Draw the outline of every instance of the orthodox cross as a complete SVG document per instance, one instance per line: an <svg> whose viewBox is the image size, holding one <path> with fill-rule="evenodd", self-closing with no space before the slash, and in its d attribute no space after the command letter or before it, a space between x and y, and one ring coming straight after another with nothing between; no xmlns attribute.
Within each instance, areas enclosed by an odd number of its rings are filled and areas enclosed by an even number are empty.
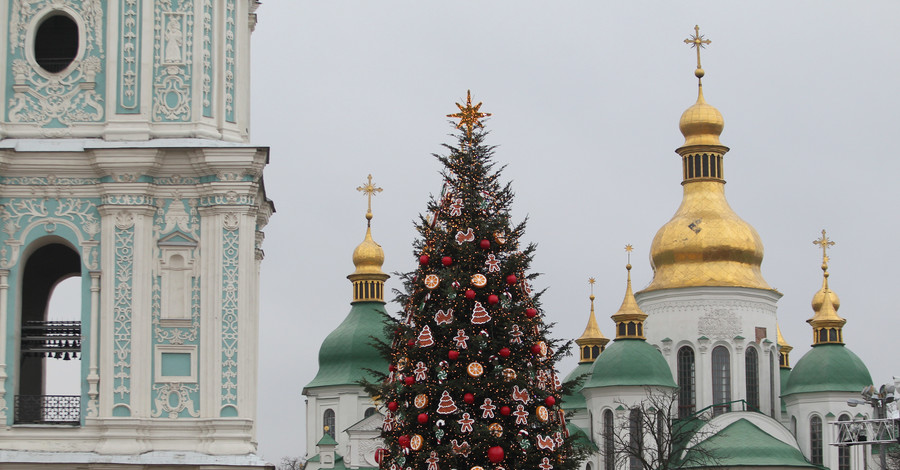
<svg viewBox="0 0 900 470"><path fill-rule="evenodd" d="M358 187L357 190L367 195L368 201L368 208L366 218L370 221L372 217L372 213L371 204L372 197L378 193L383 191L383 189L375 186L372 182L372 176L373 175L369 174L367 183L362 186Z"/></svg>
<svg viewBox="0 0 900 470"><path fill-rule="evenodd" d="M695 33L687 39L684 39L684 43L689 45L697 50L697 68L694 75L698 77L698 81L703 78L704 72L701 66L700 49L705 48L706 45L711 44L711 40L707 39L699 33L699 26L695 24Z"/></svg>
<svg viewBox="0 0 900 470"><path fill-rule="evenodd" d="M480 119L491 116L491 113L484 113L479 111L482 104L482 102L478 102L475 106L472 106L471 93L468 89L467 94L466 106L464 106L459 103L455 103L459 110L459 113L448 114L447 117L460 119L460 122L456 126L459 130L465 125L467 133L467 138L471 141L471 134L474 127L483 127Z"/></svg>
<svg viewBox="0 0 900 470"><path fill-rule="evenodd" d="M826 230L823 228L821 238L814 240L813 244L821 247L823 252L823 264L827 263L829 259L827 255L827 251L830 247L835 245L835 242L830 240L826 235Z"/></svg>

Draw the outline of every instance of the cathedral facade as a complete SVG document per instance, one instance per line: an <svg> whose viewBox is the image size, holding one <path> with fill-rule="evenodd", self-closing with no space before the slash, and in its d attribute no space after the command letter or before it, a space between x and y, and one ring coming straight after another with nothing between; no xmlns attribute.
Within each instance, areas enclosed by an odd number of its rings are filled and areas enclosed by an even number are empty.
<svg viewBox="0 0 900 470"><path fill-rule="evenodd" d="M249 145L249 47L258 5L256 0L170 1L31 0L7 2L0 9L0 20L8 33L0 36L1 92L0 132L0 324L0 460L24 468L120 468L124 465L173 468L264 468L269 465L256 455L256 425L259 267L262 260L263 229L275 208L265 194L262 177L269 149ZM79 294L65 320L47 318L48 303L57 285L65 279L78 278ZM52 361L75 361L77 372L68 395L47 393L57 379L46 372Z"/></svg>

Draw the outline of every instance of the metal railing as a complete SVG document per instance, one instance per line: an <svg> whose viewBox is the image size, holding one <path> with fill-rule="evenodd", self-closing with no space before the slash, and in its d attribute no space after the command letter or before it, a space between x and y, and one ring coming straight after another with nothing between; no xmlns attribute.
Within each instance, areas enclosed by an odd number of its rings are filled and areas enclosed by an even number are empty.
<svg viewBox="0 0 900 470"><path fill-rule="evenodd" d="M76 425L80 424L81 397L77 395L16 395L15 401L14 424L45 424Z"/></svg>
<svg viewBox="0 0 900 470"><path fill-rule="evenodd" d="M831 423L836 427L836 434L838 442L832 443L833 446L849 446L865 444L883 444L900 443L900 420L891 418L885 419L871 419L851 421L835 421Z"/></svg>

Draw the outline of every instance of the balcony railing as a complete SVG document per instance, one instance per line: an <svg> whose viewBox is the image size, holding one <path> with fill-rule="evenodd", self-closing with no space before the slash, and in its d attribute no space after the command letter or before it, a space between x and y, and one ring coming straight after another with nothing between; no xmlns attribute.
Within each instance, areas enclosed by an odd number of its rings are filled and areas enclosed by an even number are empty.
<svg viewBox="0 0 900 470"><path fill-rule="evenodd" d="M16 395L15 400L14 424L44 424L67 425L80 425L81 397L76 395L72 396L66 395Z"/></svg>

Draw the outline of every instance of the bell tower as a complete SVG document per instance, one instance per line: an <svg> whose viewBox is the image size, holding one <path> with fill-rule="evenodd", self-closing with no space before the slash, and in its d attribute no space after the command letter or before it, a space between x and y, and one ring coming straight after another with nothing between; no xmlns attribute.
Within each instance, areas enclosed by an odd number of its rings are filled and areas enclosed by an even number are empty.
<svg viewBox="0 0 900 470"><path fill-rule="evenodd" d="M269 148L249 145L249 40L256 23L257 0L14 0L1 6L0 73L0 258L0 461L19 463L23 468L52 468L64 448L72 458L62 468L77 463L93 469L128 464L174 468L252 468L266 465L256 453L256 430L259 274L265 226L275 207L264 192L263 170L268 161ZM62 360L77 361L78 376L74 394L56 395L46 392L57 377L47 373L49 363ZM62 280L78 278L80 299L66 299L71 317L64 321L47 318L48 303Z"/></svg>

